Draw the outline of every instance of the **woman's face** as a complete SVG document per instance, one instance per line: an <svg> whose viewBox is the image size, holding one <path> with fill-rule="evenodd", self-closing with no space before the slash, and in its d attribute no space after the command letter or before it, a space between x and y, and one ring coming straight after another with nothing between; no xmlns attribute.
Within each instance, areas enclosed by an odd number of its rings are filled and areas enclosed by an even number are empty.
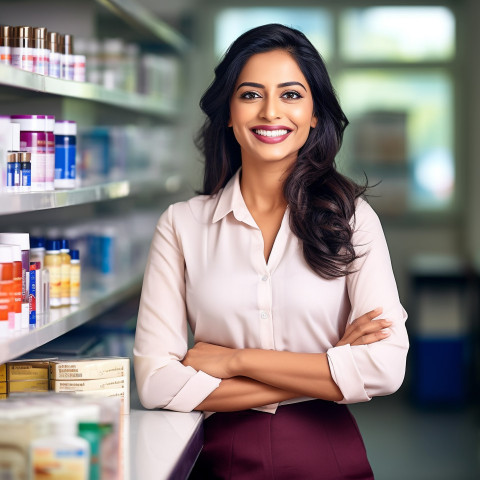
<svg viewBox="0 0 480 480"><path fill-rule="evenodd" d="M230 118L228 126L233 128L234 135L241 148L243 166L247 162L283 162L287 168L296 161L299 149L305 144L311 127L315 127L317 120L313 114L313 100L309 85L293 57L285 50L275 50L269 52L253 55L244 66L237 80L230 103Z"/></svg>

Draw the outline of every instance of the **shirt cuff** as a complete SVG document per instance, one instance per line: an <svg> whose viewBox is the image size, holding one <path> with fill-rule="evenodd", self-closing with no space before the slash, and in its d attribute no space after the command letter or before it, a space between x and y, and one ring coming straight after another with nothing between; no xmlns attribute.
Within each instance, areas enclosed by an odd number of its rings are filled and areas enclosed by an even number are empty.
<svg viewBox="0 0 480 480"><path fill-rule="evenodd" d="M365 390L363 379L356 365L351 346L347 344L337 347L332 347L327 352L327 357L332 377L339 388L344 397L342 400L335 403L345 404L369 401L371 399Z"/></svg>
<svg viewBox="0 0 480 480"><path fill-rule="evenodd" d="M199 371L191 377L165 408L166 409L182 412L190 412L206 398L212 392L219 386L221 379L209 375L202 371Z"/></svg>

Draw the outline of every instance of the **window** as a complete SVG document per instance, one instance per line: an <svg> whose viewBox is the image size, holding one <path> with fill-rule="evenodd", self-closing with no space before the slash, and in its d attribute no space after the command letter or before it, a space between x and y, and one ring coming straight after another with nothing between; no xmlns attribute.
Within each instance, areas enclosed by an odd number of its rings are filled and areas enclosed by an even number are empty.
<svg viewBox="0 0 480 480"><path fill-rule="evenodd" d="M231 8L222 10L216 18L215 43L216 53L219 58L231 42L244 31L261 24L276 22L296 27L307 35L326 61L343 109L350 121L338 162L339 168L348 175L361 181L365 171L371 184L379 183L371 200L379 212L394 214L417 212L445 211L452 208L455 200L454 76L455 44L455 17L450 9L439 6L377 6L364 8L265 8Z"/></svg>

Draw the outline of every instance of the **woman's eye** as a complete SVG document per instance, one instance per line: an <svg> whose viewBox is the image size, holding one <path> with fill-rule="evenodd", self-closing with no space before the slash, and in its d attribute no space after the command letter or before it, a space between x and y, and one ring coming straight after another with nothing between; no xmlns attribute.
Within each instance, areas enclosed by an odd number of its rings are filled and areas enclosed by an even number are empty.
<svg viewBox="0 0 480 480"><path fill-rule="evenodd" d="M285 92L282 96L283 98L292 99L298 99L303 97L296 91L287 91L289 92Z"/></svg>
<svg viewBox="0 0 480 480"><path fill-rule="evenodd" d="M242 93L240 96L240 98L245 99L251 99L260 98L260 95L256 92L249 91Z"/></svg>

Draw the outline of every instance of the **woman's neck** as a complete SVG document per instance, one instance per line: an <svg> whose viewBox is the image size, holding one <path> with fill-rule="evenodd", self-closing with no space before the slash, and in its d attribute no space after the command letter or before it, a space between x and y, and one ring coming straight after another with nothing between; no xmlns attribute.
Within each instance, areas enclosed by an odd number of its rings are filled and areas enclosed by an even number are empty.
<svg viewBox="0 0 480 480"><path fill-rule="evenodd" d="M285 210L287 204L283 192L283 184L286 178L284 169L279 168L274 165L269 165L261 168L249 166L248 164L243 164L242 168L240 185L243 197L246 204L250 211L267 212L281 209Z"/></svg>

